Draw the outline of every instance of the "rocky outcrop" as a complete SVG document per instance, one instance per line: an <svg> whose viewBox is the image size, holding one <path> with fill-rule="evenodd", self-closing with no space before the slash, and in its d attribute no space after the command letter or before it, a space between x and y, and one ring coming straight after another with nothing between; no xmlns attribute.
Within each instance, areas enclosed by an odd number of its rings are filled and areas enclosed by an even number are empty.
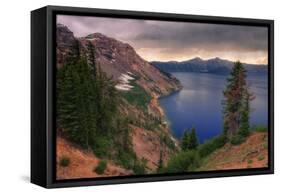
<svg viewBox="0 0 281 194"><path fill-rule="evenodd" d="M56 38L56 52L57 56L56 59L57 61L56 66L59 68L61 68L66 62L69 57L70 56L77 53L78 51L78 42L76 38L74 37L73 32L72 32L65 26L61 24L59 24L57 25Z"/></svg>

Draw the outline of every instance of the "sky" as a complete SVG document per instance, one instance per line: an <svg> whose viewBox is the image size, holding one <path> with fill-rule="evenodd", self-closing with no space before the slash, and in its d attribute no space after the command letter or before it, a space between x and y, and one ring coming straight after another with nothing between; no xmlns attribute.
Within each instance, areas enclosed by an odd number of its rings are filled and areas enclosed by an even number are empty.
<svg viewBox="0 0 281 194"><path fill-rule="evenodd" d="M267 64L268 58L268 31L266 27L244 26L233 25L213 24L182 22L174 22L150 20L125 19L117 18L93 17L58 15L57 22L67 26L73 32L76 37L82 37L92 33L98 32L108 36L130 44L140 56L148 61L181 61L188 60L195 57L199 57L203 59L208 59L218 57L234 61L239 60L244 63L257 64Z"/></svg>

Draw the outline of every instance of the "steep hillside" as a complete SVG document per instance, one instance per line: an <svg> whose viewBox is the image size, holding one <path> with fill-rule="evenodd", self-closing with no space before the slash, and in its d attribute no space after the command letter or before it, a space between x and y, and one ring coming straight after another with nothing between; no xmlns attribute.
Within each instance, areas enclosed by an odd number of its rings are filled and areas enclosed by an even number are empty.
<svg viewBox="0 0 281 194"><path fill-rule="evenodd" d="M95 156L91 151L87 151L82 149L78 146L68 141L60 136L58 136L57 139L57 148L56 146L57 152L57 171L56 169L58 179L81 178L101 177L110 175L111 176L121 176L133 174L133 172L125 169L117 165L112 162L107 162L107 167L103 174L97 174L94 170L97 166L100 160L100 159ZM59 166L59 162L64 156L70 159L69 166L65 167Z"/></svg>
<svg viewBox="0 0 281 194"><path fill-rule="evenodd" d="M94 46L95 62L108 77L112 77L115 87L122 99L118 105L118 109L123 116L127 118L131 130L130 135L134 151L139 159L147 162L146 171L149 173L154 171L157 167L161 154L164 164L168 159L177 149L177 142L173 139L168 126L165 121L165 116L163 111L158 102L158 98L176 91L179 91L182 87L179 81L170 74L162 72L158 69L140 57L130 45L104 35L100 33L94 33L84 37L76 38L70 30L65 25L57 24L57 68L59 69L67 65L67 62L76 56L83 57L90 61L89 56L90 51L88 45L90 44ZM93 174L88 175L93 177ZM70 176L76 176L73 174Z"/></svg>
<svg viewBox="0 0 281 194"><path fill-rule="evenodd" d="M59 68L63 66L71 54L78 54L87 57L88 53L87 44L92 43L95 47L96 62L107 75L112 76L115 81L119 81L122 76L129 74L133 74L137 78L137 84L139 85L149 93L156 96L166 95L173 91L182 89L178 80L174 77L170 75L161 73L158 69L140 57L130 45L104 35L100 33L94 33L85 37L75 38L72 32L64 25L58 24L57 27L57 67Z"/></svg>
<svg viewBox="0 0 281 194"><path fill-rule="evenodd" d="M268 166L268 134L264 132L255 132L249 136L245 142L239 145L232 145L228 143L221 148L217 150L205 159L202 165L199 170L200 171L235 169L252 168L259 168Z"/></svg>

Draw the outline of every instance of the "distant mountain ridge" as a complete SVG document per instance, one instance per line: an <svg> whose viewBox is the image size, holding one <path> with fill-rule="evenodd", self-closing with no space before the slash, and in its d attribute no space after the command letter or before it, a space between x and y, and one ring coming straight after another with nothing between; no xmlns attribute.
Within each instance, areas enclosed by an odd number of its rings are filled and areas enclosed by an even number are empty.
<svg viewBox="0 0 281 194"><path fill-rule="evenodd" d="M206 60L204 60L198 57L188 60L179 62L175 61L162 62L160 61L152 61L151 64L152 64L159 69L165 72L190 72L207 73L224 74L228 74L231 70L234 64L234 62L232 61L219 58L218 57ZM263 64L258 65L250 64L244 64L245 67L248 72L248 73L261 74L267 74L268 70L268 69L267 65Z"/></svg>

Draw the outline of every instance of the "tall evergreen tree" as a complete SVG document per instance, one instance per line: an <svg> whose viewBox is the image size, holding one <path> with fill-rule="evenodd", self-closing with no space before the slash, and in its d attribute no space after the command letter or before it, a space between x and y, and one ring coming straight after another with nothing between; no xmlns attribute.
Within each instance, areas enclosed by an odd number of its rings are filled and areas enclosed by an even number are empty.
<svg viewBox="0 0 281 194"><path fill-rule="evenodd" d="M116 122L115 124L116 119L117 109L117 92L115 88L115 83L112 78L112 77L109 78L106 74L106 73L101 70L100 66L98 66L97 71L97 78L96 83L97 91L96 89L97 101L97 105L98 113L99 113L97 117L97 127L100 132L104 134L110 132L110 130L114 130L116 127Z"/></svg>
<svg viewBox="0 0 281 194"><path fill-rule="evenodd" d="M191 130L190 135L190 144L189 149L196 149L198 145L198 140L196 132L196 128L195 130L194 126Z"/></svg>
<svg viewBox="0 0 281 194"><path fill-rule="evenodd" d="M188 131L189 130L185 130L185 131L182 138L181 142L181 146L182 150L186 151L187 149L188 151L188 148L190 140L190 135Z"/></svg>
<svg viewBox="0 0 281 194"><path fill-rule="evenodd" d="M249 135L250 126L249 122L250 106L250 101L251 101L256 97L252 94L254 93L250 93L248 87L247 90L245 92L242 104L243 104L241 110L241 118L240 125L239 129L238 134L245 137Z"/></svg>
<svg viewBox="0 0 281 194"><path fill-rule="evenodd" d="M161 173L164 167L163 156L163 152L164 151L160 150L160 154L158 163L157 172L160 173Z"/></svg>
<svg viewBox="0 0 281 194"><path fill-rule="evenodd" d="M185 151L189 150L196 149L198 145L198 139L197 137L195 128L190 129L192 130L187 130L185 131L183 136L181 146L183 148L181 149Z"/></svg>
<svg viewBox="0 0 281 194"><path fill-rule="evenodd" d="M246 81L247 74L245 69L243 65L239 62L235 62L229 77L227 79L227 83L226 88L223 93L224 95L223 105L224 127L224 133L227 138L231 138L239 132L244 136L248 135L249 123L249 118L250 108L249 101L251 100L251 96L248 89Z"/></svg>
<svg viewBox="0 0 281 194"><path fill-rule="evenodd" d="M95 56L95 48L93 44L89 41L88 41L86 45L87 47L88 52L87 50L87 52L88 56L87 54L88 63L91 69L91 71L94 77L96 77L97 73L96 61L94 60L96 59Z"/></svg>
<svg viewBox="0 0 281 194"><path fill-rule="evenodd" d="M63 128L67 136L74 141L88 148L91 135L91 131L94 130L94 115L92 111L93 109L92 97L93 91L93 82L92 77L85 59L81 59L76 62L71 63L66 65L58 72L57 91L58 98L57 99L58 121L59 125Z"/></svg>

